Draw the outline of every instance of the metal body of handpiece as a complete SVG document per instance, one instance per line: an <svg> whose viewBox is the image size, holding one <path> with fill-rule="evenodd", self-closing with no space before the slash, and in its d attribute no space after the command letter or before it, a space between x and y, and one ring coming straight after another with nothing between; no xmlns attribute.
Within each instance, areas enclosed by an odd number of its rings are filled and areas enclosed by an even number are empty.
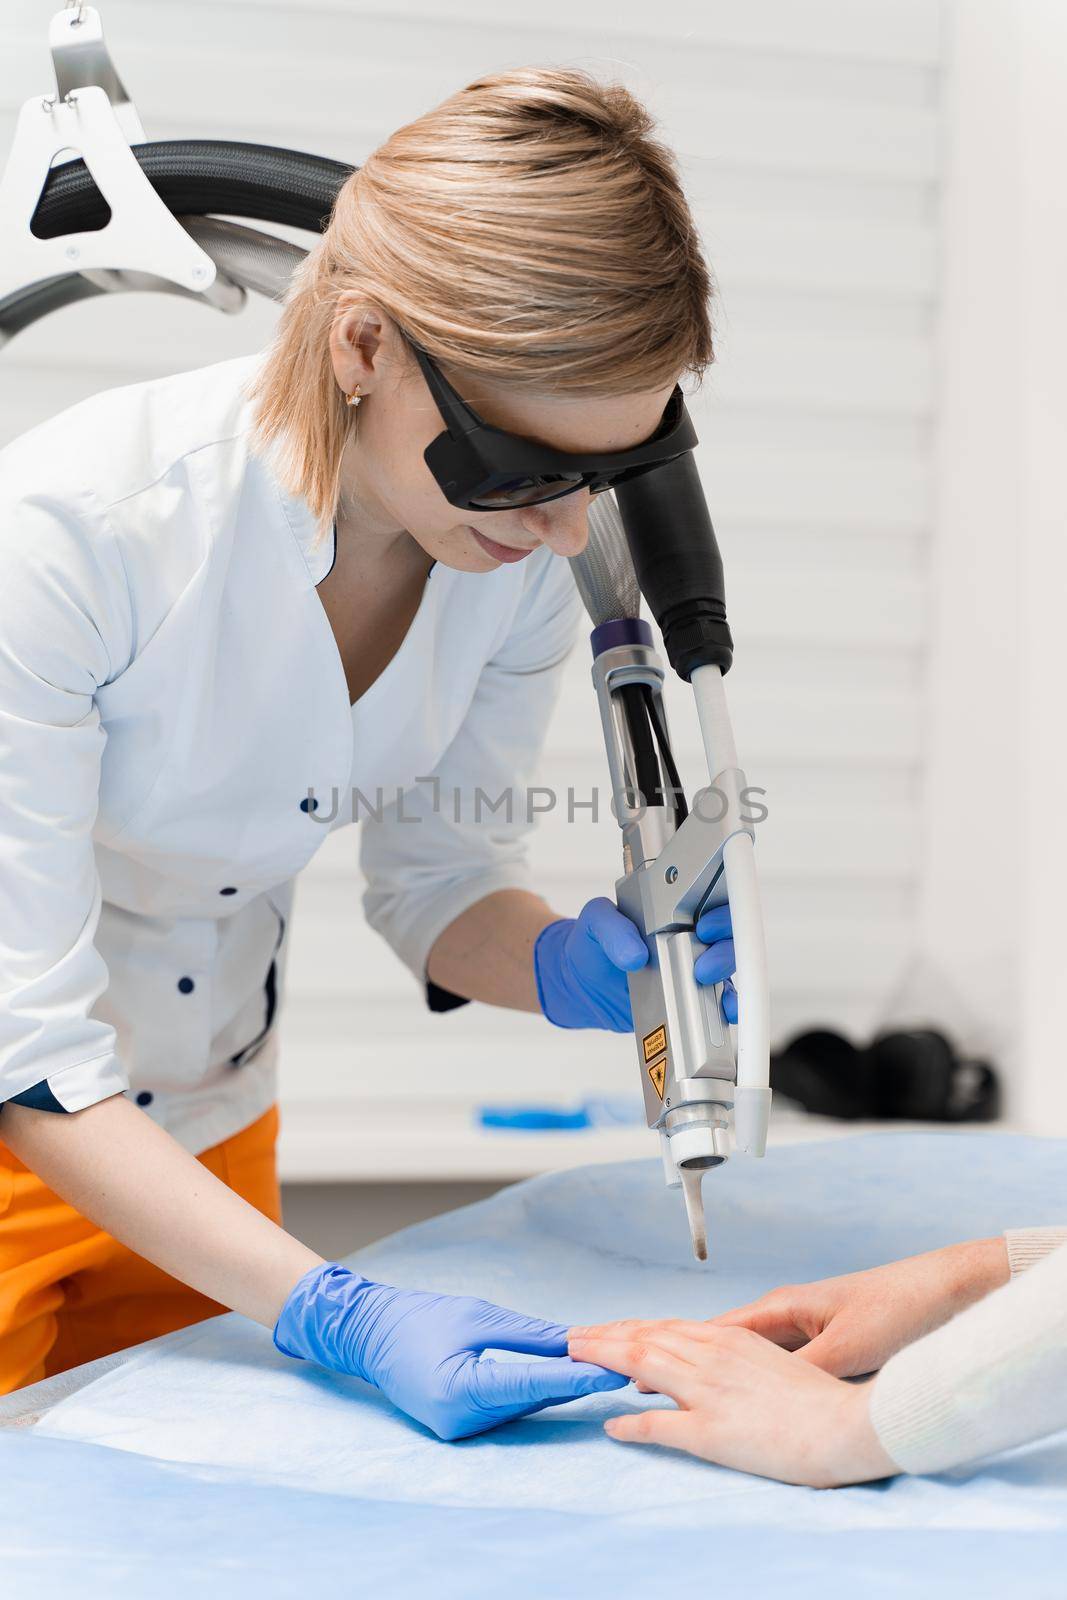
<svg viewBox="0 0 1067 1600"><path fill-rule="evenodd" d="M754 839L745 775L737 761L721 680L732 650L721 598L721 566L703 499L690 456L593 500L588 549L571 563L592 621L593 674L610 770L614 810L622 833L623 872L616 884L616 904L640 929L650 950L647 966L627 976L648 1126L659 1132L666 1182L683 1188L694 1252L707 1257L701 1183L704 1172L728 1158L731 1120L738 1149L757 1156L764 1154L770 1098L766 960L752 850ZM644 530L657 535L657 556L670 547L671 516L682 515L685 548L677 564L697 594L665 607L664 637L674 664L694 689L710 780L688 808L674 760L662 690L665 673L648 624L638 617L641 593L632 547ZM733 921L739 1006L738 1049L721 1009L722 985L699 985L692 969L703 944L694 933L701 912L728 902ZM659 600L663 589L654 571L648 585Z"/></svg>

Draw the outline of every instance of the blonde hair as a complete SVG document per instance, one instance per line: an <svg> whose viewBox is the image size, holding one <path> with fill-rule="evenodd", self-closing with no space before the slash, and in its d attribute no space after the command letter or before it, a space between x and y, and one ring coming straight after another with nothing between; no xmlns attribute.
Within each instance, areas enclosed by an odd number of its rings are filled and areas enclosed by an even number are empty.
<svg viewBox="0 0 1067 1600"><path fill-rule="evenodd" d="M325 233L293 275L268 357L248 389L254 405L254 448L277 447L280 476L290 491L304 497L325 535L337 508L343 449L359 412L347 406L333 374L328 338L339 309L356 298L378 306L437 360L450 365L461 393L464 373L534 394L607 396L650 391L691 373L700 380L714 358L711 319L713 285L671 150L650 136L654 118L626 88L573 69L524 67L477 79L389 137L340 186Z"/></svg>

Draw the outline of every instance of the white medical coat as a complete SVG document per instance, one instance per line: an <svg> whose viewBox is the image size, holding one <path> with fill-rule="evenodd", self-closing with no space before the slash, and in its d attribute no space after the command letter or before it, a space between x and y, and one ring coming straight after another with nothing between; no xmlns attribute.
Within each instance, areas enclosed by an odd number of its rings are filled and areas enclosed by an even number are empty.
<svg viewBox="0 0 1067 1600"><path fill-rule="evenodd" d="M32 1090L31 1102L71 1111L124 1091L191 1151L199 1152L252 1122L275 1099L276 1041L295 878L334 828L359 820L365 916L421 981L432 942L467 907L499 887L529 887L526 795L579 617L579 604L567 563L545 550L484 575L434 566L406 640L380 677L351 707L339 650L316 588L333 565L333 536L316 545L307 502L284 493L267 457L250 451L251 408L242 391L264 352L186 373L103 392L66 410L0 450L0 1102ZM512 811L475 800L478 787L495 802L510 787Z"/></svg>

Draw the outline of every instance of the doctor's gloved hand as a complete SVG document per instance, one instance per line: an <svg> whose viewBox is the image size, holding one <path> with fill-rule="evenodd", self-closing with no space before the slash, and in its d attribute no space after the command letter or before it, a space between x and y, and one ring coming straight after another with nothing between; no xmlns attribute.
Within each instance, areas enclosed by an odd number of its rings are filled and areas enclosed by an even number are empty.
<svg viewBox="0 0 1067 1600"><path fill-rule="evenodd" d="M304 1275L290 1292L274 1330L274 1345L284 1354L313 1361L333 1371L357 1376L379 1388L395 1405L447 1441L469 1436L548 1406L596 1392L624 1387L628 1380L601 1367L568 1358L566 1327L527 1317L479 1299L403 1290L369 1280L337 1263L324 1263ZM487 1347L549 1358L534 1362L500 1363L481 1355Z"/></svg>
<svg viewBox="0 0 1067 1600"><path fill-rule="evenodd" d="M698 982L705 985L724 983L721 1001L726 1020L735 1025L738 1020L738 996L731 979L736 967L735 951L729 904L723 904L706 911L698 918L695 930L697 937L710 947L696 958L694 972Z"/></svg>
<svg viewBox="0 0 1067 1600"><path fill-rule="evenodd" d="M543 928L534 945L534 968L539 1002L546 1017L558 1026L572 1028L597 1027L622 1032L632 1031L633 1021L625 975L646 965L649 951L638 928L605 896L589 901L576 919L559 919ZM723 983L722 1008L727 1022L738 1023L738 996L731 979L736 964L729 905L721 905L704 912L697 921L695 933L708 947L694 962L694 973L700 984Z"/></svg>
<svg viewBox="0 0 1067 1600"><path fill-rule="evenodd" d="M649 951L637 926L604 895L587 902L577 918L561 918L543 928L535 942L533 959L538 998L543 1014L555 1025L567 1028L598 1028L627 1033L634 1029L625 973L646 965Z"/></svg>

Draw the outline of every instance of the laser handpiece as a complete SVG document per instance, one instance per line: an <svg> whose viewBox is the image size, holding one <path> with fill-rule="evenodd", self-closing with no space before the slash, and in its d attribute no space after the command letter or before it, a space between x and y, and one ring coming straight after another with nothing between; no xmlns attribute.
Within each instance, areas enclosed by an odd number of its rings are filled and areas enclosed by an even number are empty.
<svg viewBox="0 0 1067 1600"><path fill-rule="evenodd" d="M616 903L639 927L651 952L647 966L627 976L648 1126L659 1132L666 1183L682 1187L694 1253L701 1261L708 1257L701 1182L706 1171L728 1159L731 1117L737 1149L759 1157L765 1151L770 1102L767 966L753 849L755 835L746 777L738 763L721 679L732 662L732 642L726 620L721 561L694 459L690 453L594 497L589 509L589 544L570 564L592 622L593 675L607 752L615 814L622 832L623 873L616 883ZM662 689L665 673L649 626L639 615L642 592L656 615L672 665L693 689L711 783L687 804L672 750ZM722 985L699 985L692 967L703 946L694 933L701 912L724 902L731 906L739 1011L737 1050L721 1009Z"/></svg>

